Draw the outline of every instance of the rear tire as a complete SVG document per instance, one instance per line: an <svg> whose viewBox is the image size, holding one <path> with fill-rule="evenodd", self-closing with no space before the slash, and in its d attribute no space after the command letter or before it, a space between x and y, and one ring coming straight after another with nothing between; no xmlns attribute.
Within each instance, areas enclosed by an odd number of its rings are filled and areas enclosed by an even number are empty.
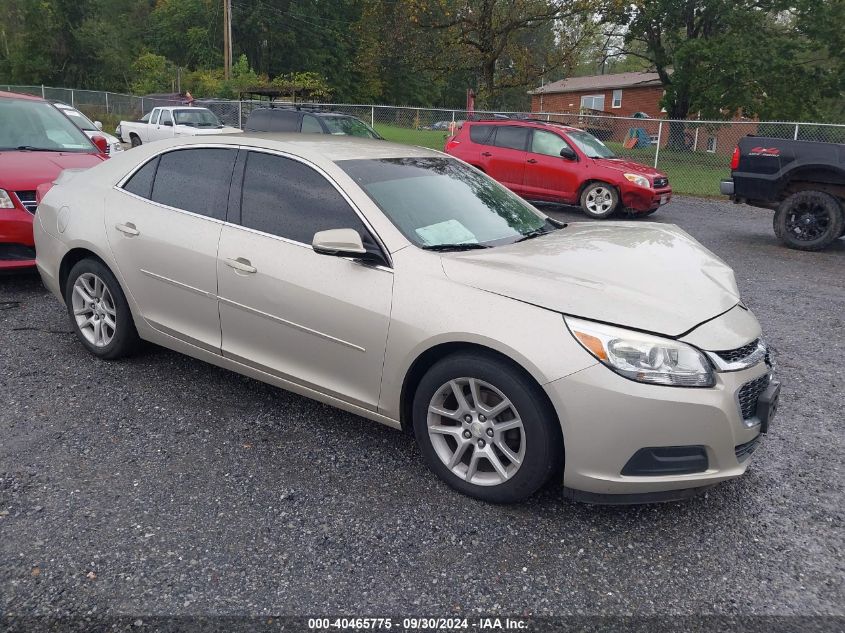
<svg viewBox="0 0 845 633"><path fill-rule="evenodd" d="M72 327L80 341L91 353L102 359L111 360L131 355L139 348L140 341L129 306L117 280L108 268L97 259L83 259L71 268L65 288L65 299Z"/></svg>
<svg viewBox="0 0 845 633"><path fill-rule="evenodd" d="M135 134L131 134L130 137L131 147L137 147L141 145L142 143L139 137Z"/></svg>
<svg viewBox="0 0 845 633"><path fill-rule="evenodd" d="M783 200L776 210L773 220L773 227L776 235L787 247L807 251L816 251L824 248L845 232L845 214L841 203L834 196L820 191L807 190L795 193Z"/></svg>
<svg viewBox="0 0 845 633"><path fill-rule="evenodd" d="M539 386L519 369L489 354L473 352L454 354L439 361L425 374L415 392L412 411L415 436L429 468L454 489L475 498L496 503L509 503L526 499L539 490L560 467L563 461L563 444L558 421ZM458 390L463 396L463 404L458 398Z"/></svg>
<svg viewBox="0 0 845 633"><path fill-rule="evenodd" d="M593 182L586 187L583 191L580 198L580 205L585 214L590 217L596 219L606 219L614 214L619 204L619 194L615 187L605 182Z"/></svg>

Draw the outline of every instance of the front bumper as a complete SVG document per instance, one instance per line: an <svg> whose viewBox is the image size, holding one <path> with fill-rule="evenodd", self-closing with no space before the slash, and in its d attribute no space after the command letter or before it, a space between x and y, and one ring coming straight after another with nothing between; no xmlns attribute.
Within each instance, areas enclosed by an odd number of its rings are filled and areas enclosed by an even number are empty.
<svg viewBox="0 0 845 633"><path fill-rule="evenodd" d="M14 208L12 209L0 209L0 270L14 270L31 268L35 265L33 231L33 215L22 209Z"/></svg>
<svg viewBox="0 0 845 633"><path fill-rule="evenodd" d="M600 363L544 386L557 411L562 426L565 448L564 484L571 496L632 495L645 496L640 500L665 500L688 495L692 489L700 489L743 474L749 462L747 454L738 455L737 447L749 443L761 434L760 422L749 425L743 420L736 394L744 384L771 373L767 365L761 363L749 369L733 372L717 373L717 385L711 388L682 388L643 384L624 378ZM646 447L701 447L706 455L706 468L700 472L684 474L623 475L622 471L634 455ZM658 495L671 491L676 494Z"/></svg>
<svg viewBox="0 0 845 633"><path fill-rule="evenodd" d="M639 187L627 189L622 191L622 203L625 208L631 211L638 212L647 212L658 208L670 202L672 197L672 189L668 187L656 190L640 188Z"/></svg>

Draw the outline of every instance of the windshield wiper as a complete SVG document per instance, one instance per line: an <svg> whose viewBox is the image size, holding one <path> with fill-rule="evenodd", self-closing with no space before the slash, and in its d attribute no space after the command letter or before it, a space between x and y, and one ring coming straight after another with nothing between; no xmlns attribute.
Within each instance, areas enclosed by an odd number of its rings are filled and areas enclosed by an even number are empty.
<svg viewBox="0 0 845 633"><path fill-rule="evenodd" d="M485 249L490 248L490 246L478 243L465 243L461 244L446 244L424 245L420 247L425 250L438 251L458 251L478 249Z"/></svg>
<svg viewBox="0 0 845 633"><path fill-rule="evenodd" d="M19 151L32 151L53 152L57 152L62 151L58 149L46 148L41 148L33 146L27 145L22 145L14 148Z"/></svg>
<svg viewBox="0 0 845 633"><path fill-rule="evenodd" d="M568 225L548 217L547 222L553 227L543 226L539 227L522 235L523 236L513 242L514 243L521 242L547 234L559 229L565 228Z"/></svg>

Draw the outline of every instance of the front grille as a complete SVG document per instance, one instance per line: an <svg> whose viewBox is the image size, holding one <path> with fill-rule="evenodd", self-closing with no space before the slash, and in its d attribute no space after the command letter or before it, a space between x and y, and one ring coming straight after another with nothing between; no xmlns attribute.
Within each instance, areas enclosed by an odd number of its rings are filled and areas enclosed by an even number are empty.
<svg viewBox="0 0 845 633"><path fill-rule="evenodd" d="M761 435L758 435L748 442L735 446L735 454L738 461L741 462L748 458L756 449L761 439Z"/></svg>
<svg viewBox="0 0 845 633"><path fill-rule="evenodd" d="M757 350L759 344L759 340L755 340L750 343L741 347L731 350L714 352L722 359L729 363L741 361L748 357Z"/></svg>
<svg viewBox="0 0 845 633"><path fill-rule="evenodd" d="M15 193L19 200L26 210L35 215L37 205L36 196L36 191L16 191Z"/></svg>
<svg viewBox="0 0 845 633"><path fill-rule="evenodd" d="M742 414L743 420L748 420L755 417L757 404L758 399L761 393L765 390L769 383L769 376L766 374L756 379L744 384L739 390L738 395L739 406Z"/></svg>
<svg viewBox="0 0 845 633"><path fill-rule="evenodd" d="M0 260L5 261L18 261L31 260L35 259L35 251L33 247L22 244L14 243L0 243Z"/></svg>
<svg viewBox="0 0 845 633"><path fill-rule="evenodd" d="M655 189L659 188L663 188L667 187L669 183L668 178L664 177L659 177L654 179L654 187Z"/></svg>

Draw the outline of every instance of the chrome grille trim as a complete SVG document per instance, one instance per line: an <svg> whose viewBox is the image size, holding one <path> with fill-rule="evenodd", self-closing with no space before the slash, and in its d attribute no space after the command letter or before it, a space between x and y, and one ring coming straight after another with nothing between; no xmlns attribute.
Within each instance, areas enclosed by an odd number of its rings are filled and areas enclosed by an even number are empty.
<svg viewBox="0 0 845 633"><path fill-rule="evenodd" d="M31 214L35 214L37 206L36 191L16 191L14 192L22 206Z"/></svg>
<svg viewBox="0 0 845 633"><path fill-rule="evenodd" d="M765 343L762 339L757 339L747 344L733 350L717 351L705 351L705 353L718 371L723 372L737 371L750 368L764 361L768 355L768 349Z"/></svg>

